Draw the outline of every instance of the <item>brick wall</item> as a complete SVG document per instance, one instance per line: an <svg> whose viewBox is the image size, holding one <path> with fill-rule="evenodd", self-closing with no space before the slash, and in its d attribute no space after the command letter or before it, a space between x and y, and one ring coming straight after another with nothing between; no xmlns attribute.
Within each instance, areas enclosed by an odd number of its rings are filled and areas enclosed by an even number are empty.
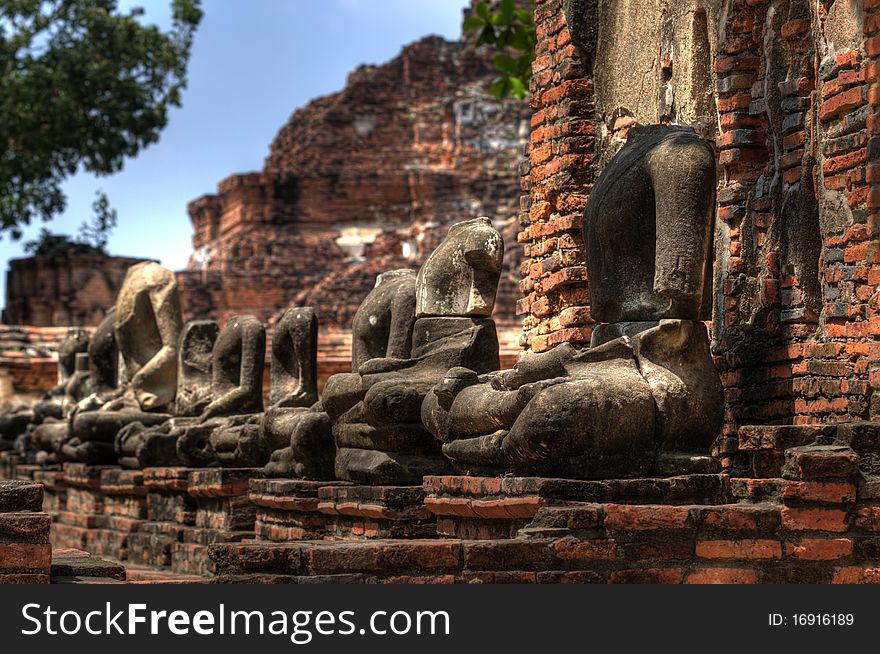
<svg viewBox="0 0 880 654"><path fill-rule="evenodd" d="M23 396L38 397L58 384L57 348L60 342L67 336L69 327L0 326L0 403L14 402L25 398L15 396Z"/></svg>
<svg viewBox="0 0 880 654"><path fill-rule="evenodd" d="M728 400L726 436L733 439L738 425L759 422L807 424L846 421L876 417L880 395L875 397L872 375L880 352L875 342L878 329L875 210L869 204L869 158L876 159L867 80L871 63L871 42L878 25L878 2L847 3L821 2L811 11L794 3L785 12L771 2L737 4L728 20L753 26L748 33L728 35L716 64L722 134L719 140L724 179L718 198L724 250L719 253L720 281L715 322L716 354Z"/></svg>
<svg viewBox="0 0 880 654"><path fill-rule="evenodd" d="M6 324L42 326L96 326L103 318L108 307L112 306L128 268L145 259L104 255L89 249L75 247L59 256L37 256L10 260L7 273L6 299L2 322Z"/></svg>

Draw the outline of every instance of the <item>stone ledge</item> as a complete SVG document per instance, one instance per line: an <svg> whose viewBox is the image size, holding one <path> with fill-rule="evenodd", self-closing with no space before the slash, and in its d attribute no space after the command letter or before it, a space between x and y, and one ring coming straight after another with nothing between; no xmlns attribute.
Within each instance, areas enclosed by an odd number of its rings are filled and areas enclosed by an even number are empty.
<svg viewBox="0 0 880 654"><path fill-rule="evenodd" d="M51 571L52 583L63 583L84 582L90 580L101 582L108 580L124 581L126 577L125 568L119 563L102 559L82 550L70 548L53 549Z"/></svg>
<svg viewBox="0 0 880 654"><path fill-rule="evenodd" d="M190 469L183 467L152 467L143 470L144 484L148 491L163 491L186 492L189 485L189 475Z"/></svg>
<svg viewBox="0 0 880 654"><path fill-rule="evenodd" d="M427 538L434 537L436 533L433 517L424 505L425 490L418 486L360 486L345 482L321 482L280 479L260 479L251 481L249 497L257 507L255 527L258 539L277 542L311 539L325 539Z"/></svg>
<svg viewBox="0 0 880 654"><path fill-rule="evenodd" d="M255 505L269 509L310 513L317 511L319 490L328 487L350 486L350 482L338 481L311 481L295 479L286 479L273 478L269 479L250 479L248 496Z"/></svg>
<svg viewBox="0 0 880 654"><path fill-rule="evenodd" d="M206 468L204 469L190 469L188 479L188 493L194 497L205 498L228 497L246 495L251 480L262 476L262 468Z"/></svg>
<svg viewBox="0 0 880 654"><path fill-rule="evenodd" d="M44 489L42 484L33 482L18 480L0 481L0 513L6 513L26 511L40 512L42 508Z"/></svg>
<svg viewBox="0 0 880 654"><path fill-rule="evenodd" d="M147 490L144 484L144 476L142 471L138 470L124 470L120 468L103 470L100 477L100 488L105 494L142 496L146 494Z"/></svg>
<svg viewBox="0 0 880 654"><path fill-rule="evenodd" d="M580 480L528 477L485 478L460 476L425 476L424 487L429 498L468 498L481 501L515 498L538 498L538 503L553 501L637 503L692 504L715 504L730 501L729 476L722 474L694 475L666 477L598 480Z"/></svg>
<svg viewBox="0 0 880 654"><path fill-rule="evenodd" d="M97 490L100 488L102 475L105 471L122 470L117 466L112 466L106 465L94 466L81 463L63 463L64 481L68 486L93 490Z"/></svg>
<svg viewBox="0 0 880 654"><path fill-rule="evenodd" d="M0 514L0 547L10 543L48 543L52 519L48 514L39 512L9 512Z"/></svg>

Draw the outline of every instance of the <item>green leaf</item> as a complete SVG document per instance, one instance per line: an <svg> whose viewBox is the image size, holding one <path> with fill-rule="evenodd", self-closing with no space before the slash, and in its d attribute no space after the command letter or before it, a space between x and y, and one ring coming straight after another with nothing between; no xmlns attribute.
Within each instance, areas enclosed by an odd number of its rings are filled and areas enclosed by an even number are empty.
<svg viewBox="0 0 880 654"><path fill-rule="evenodd" d="M484 20L478 17L474 16L469 16L464 19L463 26L463 31L474 31L482 28L485 24Z"/></svg>
<svg viewBox="0 0 880 654"><path fill-rule="evenodd" d="M495 44L496 38L495 31L491 25L486 25L480 35L478 39L478 45L487 44Z"/></svg>
<svg viewBox="0 0 880 654"><path fill-rule="evenodd" d="M530 32L521 26L514 26L512 30L512 36L509 42L509 46L521 51L533 51L533 45L530 39Z"/></svg>
<svg viewBox="0 0 880 654"><path fill-rule="evenodd" d="M487 22L491 20L489 5L485 2L479 2L475 8L476 14Z"/></svg>
<svg viewBox="0 0 880 654"><path fill-rule="evenodd" d="M18 227L38 218L46 221L66 207L62 184L79 169L107 175L119 171L128 158L137 155L142 148L157 141L172 108L180 106L193 37L202 15L199 0L165 0L171 7L173 23L167 31L140 22L143 12L136 9L124 12L117 9L117 0L0 0L0 60L6 63L5 73L0 76L0 142L5 143L7 156L0 156L0 230L15 235ZM97 206L101 214L100 224L109 225L112 210L103 201Z"/></svg>
<svg viewBox="0 0 880 654"><path fill-rule="evenodd" d="M514 16L516 5L515 0L501 0L498 13L499 22L495 24L503 25L509 25Z"/></svg>
<svg viewBox="0 0 880 654"><path fill-rule="evenodd" d="M528 95L528 91L524 83L517 77L509 77L509 90L511 95L519 99L523 99Z"/></svg>
<svg viewBox="0 0 880 654"><path fill-rule="evenodd" d="M510 87L510 80L507 76L495 79L490 86L490 91L493 96L500 99L507 97Z"/></svg>
<svg viewBox="0 0 880 654"><path fill-rule="evenodd" d="M510 56L505 54L495 55L494 62L495 67L501 72L513 76L518 75L520 71L518 63Z"/></svg>
<svg viewBox="0 0 880 654"><path fill-rule="evenodd" d="M529 26L533 26L533 12L528 10L518 9L515 12L515 16L518 21L524 25Z"/></svg>

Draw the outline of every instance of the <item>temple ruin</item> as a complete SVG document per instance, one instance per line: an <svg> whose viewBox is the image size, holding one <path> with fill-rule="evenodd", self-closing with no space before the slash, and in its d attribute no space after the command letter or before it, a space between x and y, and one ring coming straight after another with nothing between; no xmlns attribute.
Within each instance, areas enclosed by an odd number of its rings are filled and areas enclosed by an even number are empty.
<svg viewBox="0 0 880 654"><path fill-rule="evenodd" d="M155 270L89 345L95 359L112 334L126 367L95 396L68 398L53 418L38 412L2 423L18 431L0 461L0 513L29 524L26 537L0 531L0 542L27 542L32 558L0 557L0 581L48 581L54 574L50 548L74 548L109 561L105 576L198 582L495 583L877 583L880 566L880 331L878 241L880 102L880 0L536 0L534 16L538 42L531 89L529 154L508 203L479 204L463 180L425 174L426 186L410 186L415 170L379 171L368 193L348 162L311 159L310 138L368 140L389 126L374 113L341 113L336 131L309 132L301 115L282 131L264 172L222 182L220 192L191 204L198 248L187 273ZM314 286L278 283L265 263L331 234L349 263ZM353 332L344 370L317 384L321 334L342 324ZM426 39L393 63L412 87L430 97L440 83L415 55L440 43ZM518 361L504 361L497 326L514 310L523 320ZM228 298L248 284L264 313L217 304L215 289L228 282ZM387 70L362 69L343 95L316 101L328 114L365 79L383 80ZM372 193L400 199L380 234ZM282 215L297 225L287 242L264 239ZM332 192L328 215L310 215L305 198ZM404 140L410 152L432 125L424 113ZM264 323L282 309L278 343L265 344ZM519 267L518 300L505 291L511 260ZM265 351L270 352L270 402L261 398ZM42 430L63 435L38 447L27 436ZM125 321L134 309L145 316L140 337ZM504 211L518 206L515 245ZM363 290L359 296L333 293L336 282ZM242 252L259 269L234 268Z"/></svg>

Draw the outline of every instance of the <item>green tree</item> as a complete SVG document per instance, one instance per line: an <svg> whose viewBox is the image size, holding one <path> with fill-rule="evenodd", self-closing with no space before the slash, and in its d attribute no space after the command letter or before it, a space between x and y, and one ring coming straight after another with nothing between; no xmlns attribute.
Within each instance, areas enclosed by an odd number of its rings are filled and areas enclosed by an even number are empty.
<svg viewBox="0 0 880 654"><path fill-rule="evenodd" d="M26 253L37 256L57 256L67 251L76 245L67 234L54 234L44 227L40 231L39 236L34 240L25 242L24 249Z"/></svg>
<svg viewBox="0 0 880 654"><path fill-rule="evenodd" d="M137 7L126 14L118 11L117 0L0 0L0 145L5 146L0 158L0 234L7 231L15 238L21 237L21 227L37 218L47 220L64 209L67 201L59 186L80 169L103 176L120 171L126 157L135 156L144 146L156 142L168 119L169 108L180 106L193 37L201 17L200 0L171 0L173 24L169 32L140 22L143 10Z"/></svg>
<svg viewBox="0 0 880 654"><path fill-rule="evenodd" d="M499 99L512 96L523 100L528 94L529 82L532 75L532 63L535 58L536 32L532 10L518 8L515 0L501 0L495 4L481 2L476 5L474 15L466 16L463 23L463 29L467 32L479 31L477 45L491 45L500 52L495 56L494 65L501 75L492 82L490 89L492 94Z"/></svg>
<svg viewBox="0 0 880 654"><path fill-rule="evenodd" d="M107 253L107 246L110 234L117 225L117 211L111 208L107 197L102 191L96 192L96 198L92 205L93 215L91 221L81 223L79 230L79 243L86 244L103 253Z"/></svg>
<svg viewBox="0 0 880 654"><path fill-rule="evenodd" d="M117 225L117 212L110 207L108 198L103 192L98 191L92 206L94 214L91 221L84 221L80 226L78 239L73 239L70 235L53 233L44 227L37 238L24 244L24 251L33 255L56 256L74 248L84 248L106 254L110 234Z"/></svg>

